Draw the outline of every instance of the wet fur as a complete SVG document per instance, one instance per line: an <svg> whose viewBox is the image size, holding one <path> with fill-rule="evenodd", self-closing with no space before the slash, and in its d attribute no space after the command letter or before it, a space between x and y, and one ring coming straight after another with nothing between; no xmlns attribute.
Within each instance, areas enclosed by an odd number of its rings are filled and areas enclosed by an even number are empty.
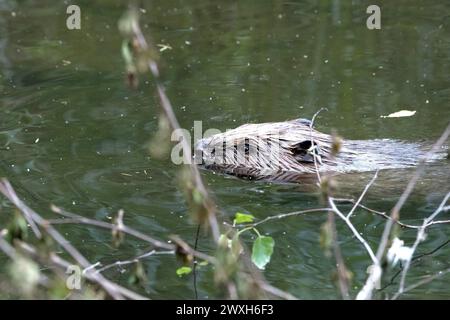
<svg viewBox="0 0 450 320"><path fill-rule="evenodd" d="M349 140L343 141L342 146L336 157L332 155L333 136L322 133L310 127L308 120L298 119L290 121L256 124L246 124L231 130L200 140L196 146L196 156L201 156L203 160L203 166L208 169L233 175L242 178L272 180L289 182L298 180L306 174L316 173L316 164L319 172L363 172L384 169L391 169L415 166L419 160L425 153L424 147L418 144L385 139L381 140Z"/></svg>

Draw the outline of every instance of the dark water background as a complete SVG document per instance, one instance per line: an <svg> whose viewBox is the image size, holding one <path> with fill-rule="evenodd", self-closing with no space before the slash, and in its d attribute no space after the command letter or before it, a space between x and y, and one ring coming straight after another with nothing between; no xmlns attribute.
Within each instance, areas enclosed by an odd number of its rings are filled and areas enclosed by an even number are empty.
<svg viewBox="0 0 450 320"><path fill-rule="evenodd" d="M425 143L437 139L450 120L450 3L446 1L376 1L382 8L382 30L371 31L366 28L366 7L374 1L182 1L144 1L143 30L158 43L169 44L173 49L162 52L164 81L182 127L191 129L195 120L203 120L203 128L228 129L247 122L280 121L302 117L309 118L322 106L329 109L317 119L317 129L329 133L333 127L346 139L386 138ZM196 232L176 180L178 168L168 160L151 159L146 145L156 130L159 111L151 78L142 77L138 91L126 88L117 22L127 6L121 1L78 1L82 16L82 30L70 32L65 26L67 4L62 1L7 1L0 2L0 176L8 177L29 205L50 218L48 207L52 203L91 218L107 220L121 208L125 210L125 224L164 240L170 234L177 234L192 243ZM275 222L261 227L261 231L274 237L276 243L274 255L264 274L271 283L301 298L333 299L339 297L331 279L335 268L319 246L320 225L327 219L324 214L312 214ZM314 186L275 185L242 181L204 173L207 182L222 211L230 218L239 210L260 217L320 206ZM147 249L143 244L130 239L119 250L113 247L108 232L80 225L59 228L92 261L111 262L132 257ZM418 224L433 211L450 187L449 162L444 160L430 166L423 180L401 214L406 221ZM143 290L153 298L193 298L192 277L177 278L174 257L161 255L144 261L151 282ZM376 209L389 210L403 190L412 170L383 171L365 202ZM369 258L342 222L338 222L339 237L347 266L353 273L352 292L356 293L365 279ZM445 247L414 266L407 280L412 283L427 275L449 268L450 247ZM375 249L385 222L362 211L354 216L355 225ZM450 298L450 277L445 277L410 293L407 298ZM372 174L357 174L341 178L342 192L355 198ZM449 238L449 226L434 227L419 252L431 251ZM212 271L207 268L199 274L200 297L218 297L212 281ZM379 117L402 109L417 110L411 118L385 119ZM0 199L0 228L11 218L10 204ZM125 284L129 273L112 269L105 275ZM416 233L406 230L401 236L411 246ZM201 236L200 251L210 248L209 238ZM2 265L7 260L0 254Z"/></svg>

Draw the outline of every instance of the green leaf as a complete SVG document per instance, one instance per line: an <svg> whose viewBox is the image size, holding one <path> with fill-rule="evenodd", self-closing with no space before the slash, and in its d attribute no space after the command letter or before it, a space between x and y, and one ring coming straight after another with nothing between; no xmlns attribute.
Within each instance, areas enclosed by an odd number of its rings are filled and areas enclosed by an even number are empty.
<svg viewBox="0 0 450 320"><path fill-rule="evenodd" d="M192 268L184 266L176 270L176 274L180 277L181 277L188 274L192 272Z"/></svg>
<svg viewBox="0 0 450 320"><path fill-rule="evenodd" d="M264 269L267 263L270 262L271 256L273 252L274 245L274 241L272 237L264 236L260 236L254 241L252 249L252 256L251 258L253 263L260 269Z"/></svg>
<svg viewBox="0 0 450 320"><path fill-rule="evenodd" d="M247 223L253 222L255 217L254 216L250 214L246 214L238 212L237 212L234 219L234 224L238 224Z"/></svg>

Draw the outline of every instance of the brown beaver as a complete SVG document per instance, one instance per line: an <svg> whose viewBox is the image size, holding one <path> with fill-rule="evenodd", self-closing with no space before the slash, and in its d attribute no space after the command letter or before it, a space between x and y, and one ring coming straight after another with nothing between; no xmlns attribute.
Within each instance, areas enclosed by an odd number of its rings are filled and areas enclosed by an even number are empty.
<svg viewBox="0 0 450 320"><path fill-rule="evenodd" d="M335 157L332 151L333 145L333 136L322 133L312 128L311 121L304 119L298 119L289 121L257 124L245 124L234 129L199 140L195 147L195 156L203 159L202 165L204 168L248 179L294 182L307 174L316 173L316 167L319 172L332 172L339 173L373 171L381 169L394 169L414 166L426 152L425 148L419 144L386 139L364 140L343 140L339 153ZM435 155L432 160L443 156Z"/></svg>

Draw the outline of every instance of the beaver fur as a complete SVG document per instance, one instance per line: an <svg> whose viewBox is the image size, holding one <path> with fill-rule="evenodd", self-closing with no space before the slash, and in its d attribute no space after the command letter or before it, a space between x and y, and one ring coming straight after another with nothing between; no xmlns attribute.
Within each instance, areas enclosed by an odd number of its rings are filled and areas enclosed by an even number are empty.
<svg viewBox="0 0 450 320"><path fill-rule="evenodd" d="M195 147L195 156L203 159L202 164L204 168L236 176L242 178L261 180L273 180L289 182L297 181L302 175L316 173L316 168L321 172L334 172L338 173L371 171L383 169L391 169L415 166L419 160L426 152L420 144L386 139L364 140L343 140L339 151L335 156L333 150L333 135L322 133L313 128L309 120L299 119L289 121L255 124L244 124L234 129L199 140Z"/></svg>

